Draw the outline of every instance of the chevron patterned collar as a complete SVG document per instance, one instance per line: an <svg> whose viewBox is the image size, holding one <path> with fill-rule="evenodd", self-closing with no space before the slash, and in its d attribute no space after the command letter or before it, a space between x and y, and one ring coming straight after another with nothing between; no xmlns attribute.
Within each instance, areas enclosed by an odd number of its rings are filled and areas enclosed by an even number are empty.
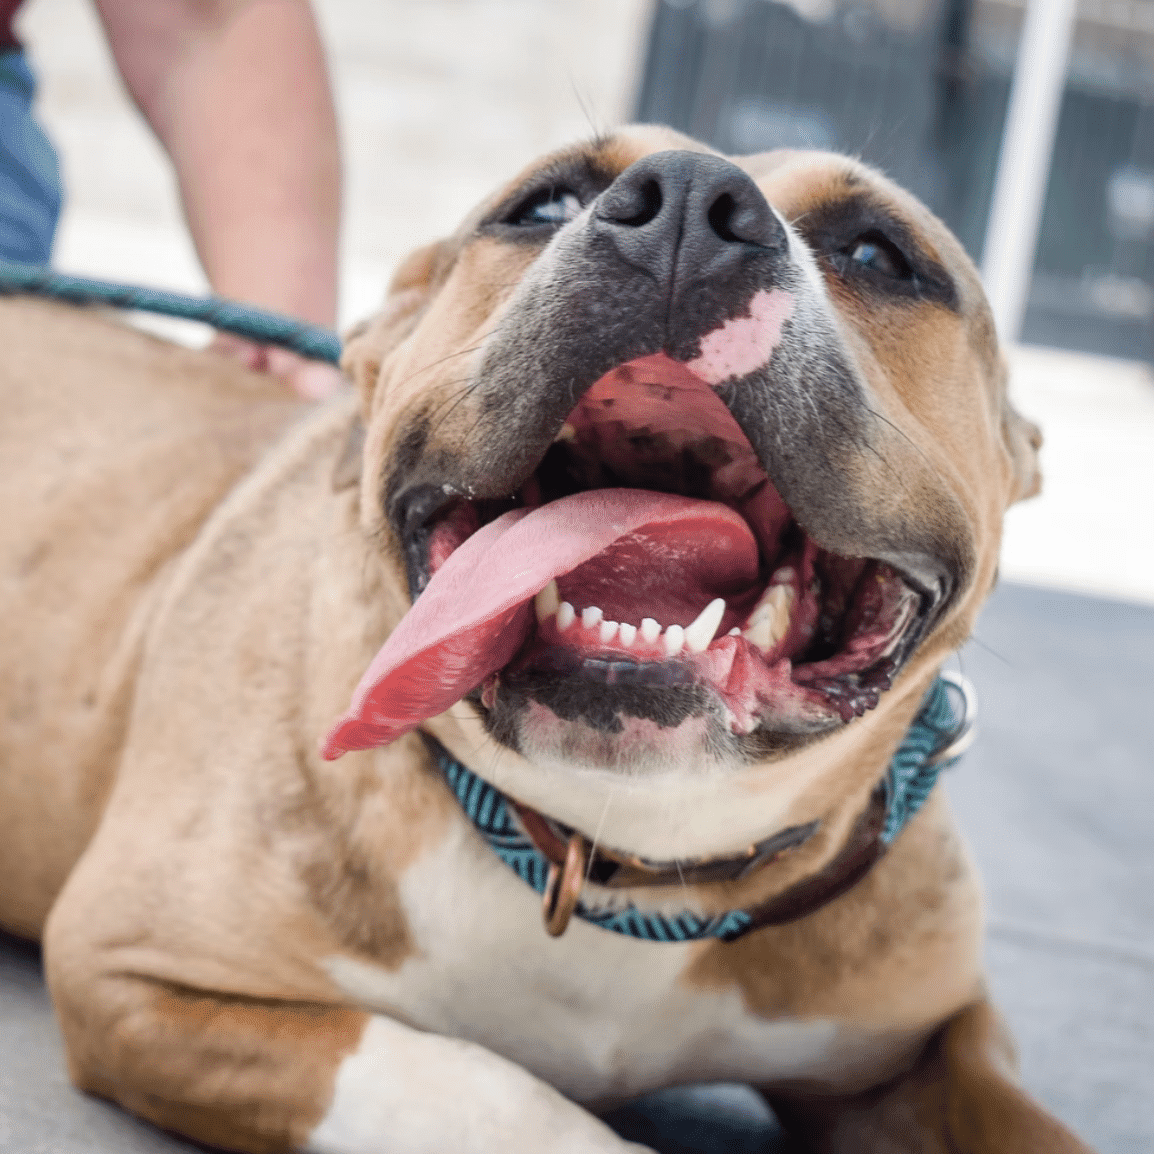
<svg viewBox="0 0 1154 1154"><path fill-rule="evenodd" d="M583 835L517 803L477 776L432 739L426 738L441 771L469 820L502 861L542 896L545 927L554 937L563 933L572 915L607 930L649 941L680 942L710 938L732 941L755 929L797 920L838 897L864 876L925 802L941 771L956 762L975 737L976 697L970 681L952 672L942 672L929 689L912 724L843 848L821 871L757 906L706 916L687 911L673 915L638 910L632 903L596 907L581 900L586 880L611 889L690 884L743 878L805 843L818 830L818 821L784 830L735 857L659 864L594 848Z"/></svg>

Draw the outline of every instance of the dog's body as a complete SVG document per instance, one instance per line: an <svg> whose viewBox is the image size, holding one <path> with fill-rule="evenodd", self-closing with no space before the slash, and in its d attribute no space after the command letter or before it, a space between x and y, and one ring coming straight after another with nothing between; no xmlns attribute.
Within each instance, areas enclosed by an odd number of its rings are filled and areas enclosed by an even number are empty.
<svg viewBox="0 0 1154 1154"><path fill-rule="evenodd" d="M938 790L858 884L800 917L725 940L646 942L574 919L559 939L541 929L540 900L475 833L414 725L509 796L601 845L658 862L723 857L787 828L810 832L758 870L686 887L617 890L619 904L709 916L795 892L837 864L944 656L964 639L994 579L1002 510L1036 486L1033 432L1009 409L991 324L972 269L953 239L918 204L852 161L784 153L742 162L777 213L739 170L665 130L640 129L570 151L528 171L445 243L416 255L400 272L383 315L356 335L346 358L361 393L311 411L254 377L65 308L12 301L0 309L6 349L0 503L0 926L45 940L48 972L76 1082L176 1131L233 1149L360 1152L618 1150L626 1146L587 1111L672 1082L741 1079L762 1088L788 1125L816 1150L1073 1152L1086 1149L1015 1087L1009 1046L982 990L979 889ZM645 667L696 672L618 701L613 677L533 663L523 596L501 619L507 648L470 683L428 665L449 641L414 610L419 645L377 652L411 606L437 603L483 534L517 533L550 505L535 467L561 443L588 448L584 421L629 394L624 365L667 399L683 386L718 430L710 386L742 427L707 477L711 521L767 568L766 520L747 549L722 473L761 468L735 442L744 434L797 518L777 535L820 560L790 596L819 634L843 556L894 596L861 608L849 590L840 606L851 651L884 651L860 621L883 621L895 685L854 672L850 707L824 682L787 680L809 650L795 638L794 659L713 692L709 662L753 653L756 610L712 641L672 642ZM625 633L589 620L579 644L620 656ZM327 762L317 746L369 667L355 710L329 740ZM591 489L554 496L580 517ZM402 673L422 701L394 709ZM539 602L540 633L568 628ZM645 477L625 477L624 517ZM845 653L823 652L832 686Z"/></svg>

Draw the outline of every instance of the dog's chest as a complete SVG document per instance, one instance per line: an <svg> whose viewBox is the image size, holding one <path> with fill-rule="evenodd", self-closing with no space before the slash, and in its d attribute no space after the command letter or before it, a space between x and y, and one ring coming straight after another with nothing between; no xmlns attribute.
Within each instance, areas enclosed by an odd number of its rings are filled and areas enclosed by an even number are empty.
<svg viewBox="0 0 1154 1154"><path fill-rule="evenodd" d="M681 1080L735 1080L763 1083L804 1076L855 1081L893 1063L893 1046L825 1019L770 1021L749 1013L738 990L706 990L686 981L683 974L697 946L639 941L574 920L560 940L548 937L539 919L540 899L475 838L457 830L409 868L399 882L415 951L394 971L340 955L324 960L329 974L343 990L367 1008L394 1015L419 1028L472 1040L517 1062L579 1101L608 1102Z"/></svg>

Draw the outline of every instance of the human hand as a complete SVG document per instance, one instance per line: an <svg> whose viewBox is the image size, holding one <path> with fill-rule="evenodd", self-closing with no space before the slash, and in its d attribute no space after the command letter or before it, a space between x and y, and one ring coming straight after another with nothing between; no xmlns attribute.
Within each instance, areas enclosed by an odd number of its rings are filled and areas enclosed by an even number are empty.
<svg viewBox="0 0 1154 1154"><path fill-rule="evenodd" d="M213 352L238 362L253 371L270 373L286 382L300 398L317 402L326 399L346 387L345 379L337 367L328 363L309 359L283 348L259 344L230 333L217 332L207 348Z"/></svg>

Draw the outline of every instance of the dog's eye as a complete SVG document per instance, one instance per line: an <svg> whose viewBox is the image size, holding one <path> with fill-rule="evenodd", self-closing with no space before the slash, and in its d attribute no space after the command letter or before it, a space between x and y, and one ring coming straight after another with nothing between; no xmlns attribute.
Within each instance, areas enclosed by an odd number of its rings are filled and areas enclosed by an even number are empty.
<svg viewBox="0 0 1154 1154"><path fill-rule="evenodd" d="M514 225L558 227L573 220L581 213L583 206L579 197L567 188L548 188L535 193L520 203L507 219L507 223Z"/></svg>
<svg viewBox="0 0 1154 1154"><path fill-rule="evenodd" d="M848 257L849 271L864 269L877 274L899 280L907 280L912 278L914 271L898 247L880 232L872 231L855 238L842 252Z"/></svg>

